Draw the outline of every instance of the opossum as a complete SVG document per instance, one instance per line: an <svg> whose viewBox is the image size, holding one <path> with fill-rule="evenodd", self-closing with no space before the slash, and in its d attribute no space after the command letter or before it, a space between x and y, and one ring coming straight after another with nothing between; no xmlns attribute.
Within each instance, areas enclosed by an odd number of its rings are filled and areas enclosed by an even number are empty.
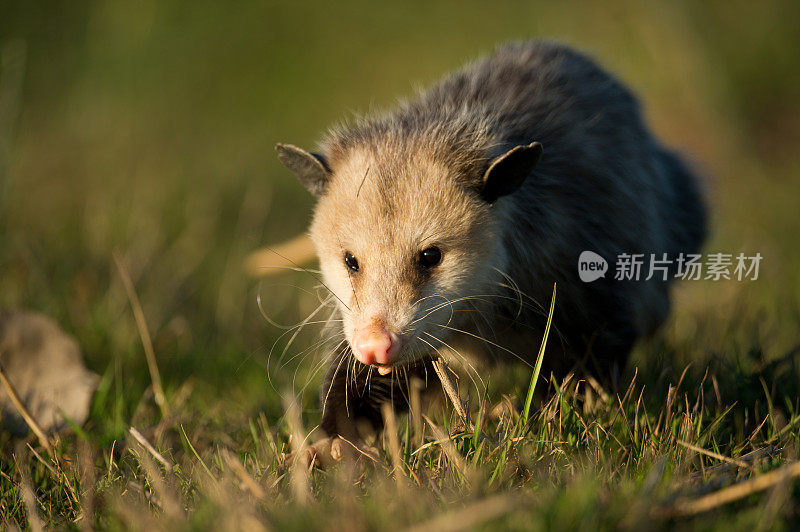
<svg viewBox="0 0 800 532"><path fill-rule="evenodd" d="M538 350L554 285L558 288L551 340L545 355L546 372L582 371L612 383L617 379L636 340L655 331L669 314L669 289L676 270L671 265L666 278L615 279L612 271L590 283L579 279L578 263L581 252L592 251L612 263L622 253L675 257L699 251L707 232L705 198L698 178L678 155L661 145L644 124L638 102L625 85L585 55L557 42L530 41L507 44L403 102L390 112L360 118L330 130L314 154L289 144L277 144L278 157L318 199L309 231L321 266L322 280L335 302L344 340L332 358L321 392L323 409L321 428L329 437L361 442L364 428L380 430L382 403L389 402L397 409L408 408L409 376L420 375L429 387L438 385L429 364L444 353L458 361L466 355L492 363L506 358L533 362Z"/></svg>

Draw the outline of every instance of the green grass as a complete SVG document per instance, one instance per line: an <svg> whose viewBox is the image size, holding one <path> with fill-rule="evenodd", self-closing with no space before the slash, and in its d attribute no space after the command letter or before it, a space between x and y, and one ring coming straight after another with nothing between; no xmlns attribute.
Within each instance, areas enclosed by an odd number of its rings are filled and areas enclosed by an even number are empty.
<svg viewBox="0 0 800 532"><path fill-rule="evenodd" d="M439 524L527 529L689 528L694 529L792 529L800 523L798 482L786 481L694 515L682 515L709 494L777 471L798 459L800 363L800 222L797 218L800 62L795 3L647 2L620 0L578 8L525 2L479 3L280 3L148 2L131 5L90 2L0 2L0 307L22 307L46 313L78 339L90 368L102 376L88 422L78 431L56 436L54 458L32 437L20 442L0 435L0 522L4 526L54 525L64 527L203 528L236 523L277 529L446 527ZM533 372L527 367L494 368L484 392L461 382L475 430L467 433L445 404L425 411L436 427L399 416L396 434L385 435L378 464L301 474L287 469L282 457L289 438L282 396L299 395L304 431L319 422L316 332L311 326L284 352L287 338L260 315L259 294L265 314L281 323L297 323L318 304L312 277L289 273L257 283L243 275L242 260L254 248L293 237L307 227L312 201L276 160L272 147L278 141L311 147L321 131L350 111L386 105L504 39L553 36L590 51L639 93L650 124L664 141L686 153L707 178L714 224L707 251L762 253L764 260L758 282L685 282L676 289L672 317L659 335L638 345L620 388L601 394L583 381L536 380L536 398L527 402ZM165 419L156 404L137 326L112 255L116 252L126 261L149 327L170 413ZM136 427L164 458L163 464L130 437L129 427Z"/></svg>
<svg viewBox="0 0 800 532"><path fill-rule="evenodd" d="M285 460L290 430L283 418L271 421L263 414L237 414L235 402L221 400L209 408L179 390L171 396L171 417L162 419L151 397L144 396L136 424L160 454L153 455L129 435L104 446L90 434L58 440L54 459L20 443L9 452L15 461L2 465L0 483L6 523L24 524L33 512L47 524L133 528L262 526L276 529L399 528L434 525L444 515L452 527L479 525L529 529L550 528L564 529L702 527L779 528L800 522L796 509L800 491L790 480L774 483L727 504L712 503L710 511L697 510L703 497L797 461L800 421L797 400L775 405L772 389L793 382L795 399L800 373L790 357L778 364L755 365L748 375L712 367L708 373L686 371L675 381L665 376L637 374L620 394L609 394L574 378L547 382L547 399L533 410L528 424L513 397L494 404L485 397L477 398L471 431L446 408L433 408L423 424L401 415L397 432L383 434L379 461L366 460L321 471L293 467ZM736 403L724 401L734 383L763 383L735 395ZM391 438L399 448L396 459L390 458ZM30 489L37 499L25 501L25 489Z"/></svg>

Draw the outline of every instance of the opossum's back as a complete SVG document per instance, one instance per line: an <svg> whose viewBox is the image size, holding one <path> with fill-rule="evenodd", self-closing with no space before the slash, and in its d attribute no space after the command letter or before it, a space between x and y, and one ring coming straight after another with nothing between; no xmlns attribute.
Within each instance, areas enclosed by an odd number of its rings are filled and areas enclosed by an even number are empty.
<svg viewBox="0 0 800 532"><path fill-rule="evenodd" d="M618 127L641 129L638 104L627 88L584 55L561 44L545 41L527 41L501 46L493 55L475 62L449 76L438 85L421 94L419 99L410 102L404 113L414 117L419 122L442 120L463 122L488 127L495 142L507 143L541 141L548 151L548 158L566 151L575 140L590 134L597 143L610 133L609 143L618 137Z"/></svg>

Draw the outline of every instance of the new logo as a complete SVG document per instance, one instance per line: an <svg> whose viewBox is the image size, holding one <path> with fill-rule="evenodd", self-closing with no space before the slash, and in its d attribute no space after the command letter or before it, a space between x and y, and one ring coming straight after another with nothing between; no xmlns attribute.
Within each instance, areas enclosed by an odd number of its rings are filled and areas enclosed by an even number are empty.
<svg viewBox="0 0 800 532"><path fill-rule="evenodd" d="M603 257L596 253L591 251L584 251L579 255L578 266L579 278L584 282L592 282L602 277L605 277L605 274L608 270L608 263Z"/></svg>

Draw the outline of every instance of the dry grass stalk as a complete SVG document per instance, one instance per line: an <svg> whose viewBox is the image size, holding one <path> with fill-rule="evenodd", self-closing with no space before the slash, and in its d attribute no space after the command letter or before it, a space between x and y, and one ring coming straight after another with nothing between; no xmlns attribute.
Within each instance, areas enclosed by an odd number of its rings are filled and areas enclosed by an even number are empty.
<svg viewBox="0 0 800 532"><path fill-rule="evenodd" d="M32 532L40 532L44 530L44 525L39 515L37 508L37 500L29 481L25 475L22 476L20 484L21 493L29 525Z"/></svg>
<svg viewBox="0 0 800 532"><path fill-rule="evenodd" d="M285 401L285 405L286 419L290 429L291 434L292 454L299 457L305 450L306 444L306 436L302 428L300 408L295 397L290 399ZM290 482L295 499L298 503L303 504L309 502L310 494L310 469L305 467L303 460L295 460L290 466ZM310 467L313 467L314 463L312 459Z"/></svg>
<svg viewBox="0 0 800 532"><path fill-rule="evenodd" d="M92 450L90 446L87 442L82 442L79 447L78 452L78 463L80 474L81 502L80 507L81 513L75 521L80 523L81 530L93 530L92 523L92 519L95 514L95 498L96 476L94 466L94 458Z"/></svg>
<svg viewBox="0 0 800 532"><path fill-rule="evenodd" d="M148 454L140 454L137 458L144 471L158 501L160 501L160 506L165 514L173 518L179 518L183 516L178 496L173 491L163 477L153 461Z"/></svg>
<svg viewBox="0 0 800 532"><path fill-rule="evenodd" d="M238 479L243 487L253 495L257 500L264 502L268 501L267 494L259 484L247 471L241 461L231 452L226 449L222 449L221 454L224 461Z"/></svg>
<svg viewBox="0 0 800 532"><path fill-rule="evenodd" d="M129 490L139 494L144 498L146 502L163 511L163 504L153 491L148 490L141 484L130 479L126 484L127 488L123 494L126 494ZM132 512L129 514L123 511L123 508L118 507L117 511L130 522L130 527L132 530L134 524L138 524L142 519L142 514L152 519L155 517L146 512L146 507L140 508L138 512ZM117 504L122 501L121 497L116 500Z"/></svg>
<svg viewBox="0 0 800 532"><path fill-rule="evenodd" d="M754 469L752 465L744 461L731 458L697 446L685 441L679 439L675 442L690 450L710 457L723 462L738 466L738 467L752 470Z"/></svg>
<svg viewBox="0 0 800 532"><path fill-rule="evenodd" d="M456 387L449 375L446 364L443 360L438 359L433 362L433 366L441 382L443 388L454 407L458 416L462 419L467 430L471 429L471 422L467 415L464 405L461 400Z"/></svg>
<svg viewBox="0 0 800 532"><path fill-rule="evenodd" d="M129 430L130 435L146 450L164 467L167 473L171 473L173 469L172 465L168 462L164 456L160 454L138 430L134 427L130 427Z"/></svg>
<svg viewBox="0 0 800 532"><path fill-rule="evenodd" d="M0 379L5 389L19 413L29 427L37 437L40 443L50 456L53 456L53 450L48 437L45 432L28 411L22 402L13 385L7 377L2 365L0 365Z"/></svg>
<svg viewBox="0 0 800 532"><path fill-rule="evenodd" d="M705 512L734 501L738 500L786 481L792 478L800 476L800 462L794 462L776 470L757 476L749 480L735 484L693 500L681 500L666 510L662 509L655 513L678 516L690 516Z"/></svg>
<svg viewBox="0 0 800 532"><path fill-rule="evenodd" d="M313 261L315 257L313 245L310 239L305 233L275 246L269 246L253 252L245 260L245 271L252 277L264 277L276 274L288 269L292 270L300 268L303 264L307 264Z"/></svg>
<svg viewBox="0 0 800 532"><path fill-rule="evenodd" d="M600 397L600 401L604 403L609 402L610 396L604 388L597 380L597 379L588 374L584 376L585 380L598 395Z"/></svg>
<svg viewBox="0 0 800 532"><path fill-rule="evenodd" d="M452 442L452 438L447 436L432 420L423 414L423 417L428 424L432 431L434 436L441 446L450 461L466 480L468 480L467 474L469 467Z"/></svg>
<svg viewBox="0 0 800 532"><path fill-rule="evenodd" d="M390 455L394 471L394 475L398 488L403 491L406 488L404 471L401 456L401 450L397 435L397 428L396 417L392 406L388 403L382 404L382 412L385 425L384 434L389 444Z"/></svg>
<svg viewBox="0 0 800 532"><path fill-rule="evenodd" d="M412 443L415 448L419 447L424 442L423 421L421 416L422 406L421 391L424 385L423 381L417 377L413 377L411 381L409 389L410 393L410 406L409 413L411 417L413 430L412 435L413 438Z"/></svg>
<svg viewBox="0 0 800 532"><path fill-rule="evenodd" d="M406 532L445 532L471 529L503 515L517 507L521 503L518 498L508 494L502 494L486 498L465 507L442 514L427 521L408 528Z"/></svg>
<svg viewBox="0 0 800 532"><path fill-rule="evenodd" d="M169 409L162 386L160 374L156 360L153 346L143 311L137 295L127 267L118 252L114 252L113 257L130 302L142 343L148 368L151 378L155 400L161 411L162 417L167 417L169 414Z"/></svg>

